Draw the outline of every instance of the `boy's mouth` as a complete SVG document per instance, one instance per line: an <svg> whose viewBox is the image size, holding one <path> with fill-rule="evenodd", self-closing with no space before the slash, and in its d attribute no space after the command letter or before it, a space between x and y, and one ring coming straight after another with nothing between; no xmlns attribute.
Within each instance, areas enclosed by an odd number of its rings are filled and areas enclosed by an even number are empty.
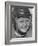
<svg viewBox="0 0 38 46"><path fill-rule="evenodd" d="M20 29L22 32L26 32L27 30L27 28L22 28Z"/></svg>

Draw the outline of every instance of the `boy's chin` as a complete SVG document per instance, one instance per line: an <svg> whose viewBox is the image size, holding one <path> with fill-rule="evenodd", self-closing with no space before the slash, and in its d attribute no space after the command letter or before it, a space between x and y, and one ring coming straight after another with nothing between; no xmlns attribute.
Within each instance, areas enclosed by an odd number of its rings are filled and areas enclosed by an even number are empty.
<svg viewBox="0 0 38 46"><path fill-rule="evenodd" d="M25 32L27 32L27 29L20 29L20 31Z"/></svg>

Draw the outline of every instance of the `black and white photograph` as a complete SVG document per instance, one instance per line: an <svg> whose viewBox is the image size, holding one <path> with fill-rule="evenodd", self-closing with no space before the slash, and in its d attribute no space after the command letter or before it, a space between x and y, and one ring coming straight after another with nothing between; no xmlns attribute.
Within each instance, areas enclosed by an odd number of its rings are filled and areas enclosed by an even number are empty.
<svg viewBox="0 0 38 46"><path fill-rule="evenodd" d="M37 40L37 34L36 36L37 32L36 34L37 30L37 23L36 25L37 21L37 12L36 14L37 10L37 4L32 3L28 3L14 2L5 2L5 44L12 44L16 43L14 44L25 43L30 43L38 41ZM35 26L36 26L36 27L35 28Z"/></svg>
<svg viewBox="0 0 38 46"><path fill-rule="evenodd" d="M20 5L19 7L15 6L17 7L12 8L14 7L11 7L11 11L12 19L12 37L15 38L21 38L24 37L22 38L27 37L32 37L32 14L30 12L30 7L24 6L26 7L21 7ZM13 29L14 29L14 30L13 31Z"/></svg>

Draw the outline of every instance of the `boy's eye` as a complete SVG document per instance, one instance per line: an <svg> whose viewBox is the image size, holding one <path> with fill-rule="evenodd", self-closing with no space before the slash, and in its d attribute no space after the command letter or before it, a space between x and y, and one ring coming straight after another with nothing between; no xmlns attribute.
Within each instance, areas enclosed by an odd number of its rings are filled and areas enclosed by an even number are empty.
<svg viewBox="0 0 38 46"><path fill-rule="evenodd" d="M21 21L19 22L23 22L25 21Z"/></svg>

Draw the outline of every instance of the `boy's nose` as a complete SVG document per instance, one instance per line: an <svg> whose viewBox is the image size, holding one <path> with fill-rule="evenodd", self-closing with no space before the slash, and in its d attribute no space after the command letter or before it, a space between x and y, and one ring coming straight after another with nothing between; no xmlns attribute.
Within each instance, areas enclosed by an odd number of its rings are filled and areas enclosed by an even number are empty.
<svg viewBox="0 0 38 46"><path fill-rule="evenodd" d="M25 25L28 23L24 22L24 26Z"/></svg>
<svg viewBox="0 0 38 46"><path fill-rule="evenodd" d="M23 27L27 27L27 24L24 24Z"/></svg>

